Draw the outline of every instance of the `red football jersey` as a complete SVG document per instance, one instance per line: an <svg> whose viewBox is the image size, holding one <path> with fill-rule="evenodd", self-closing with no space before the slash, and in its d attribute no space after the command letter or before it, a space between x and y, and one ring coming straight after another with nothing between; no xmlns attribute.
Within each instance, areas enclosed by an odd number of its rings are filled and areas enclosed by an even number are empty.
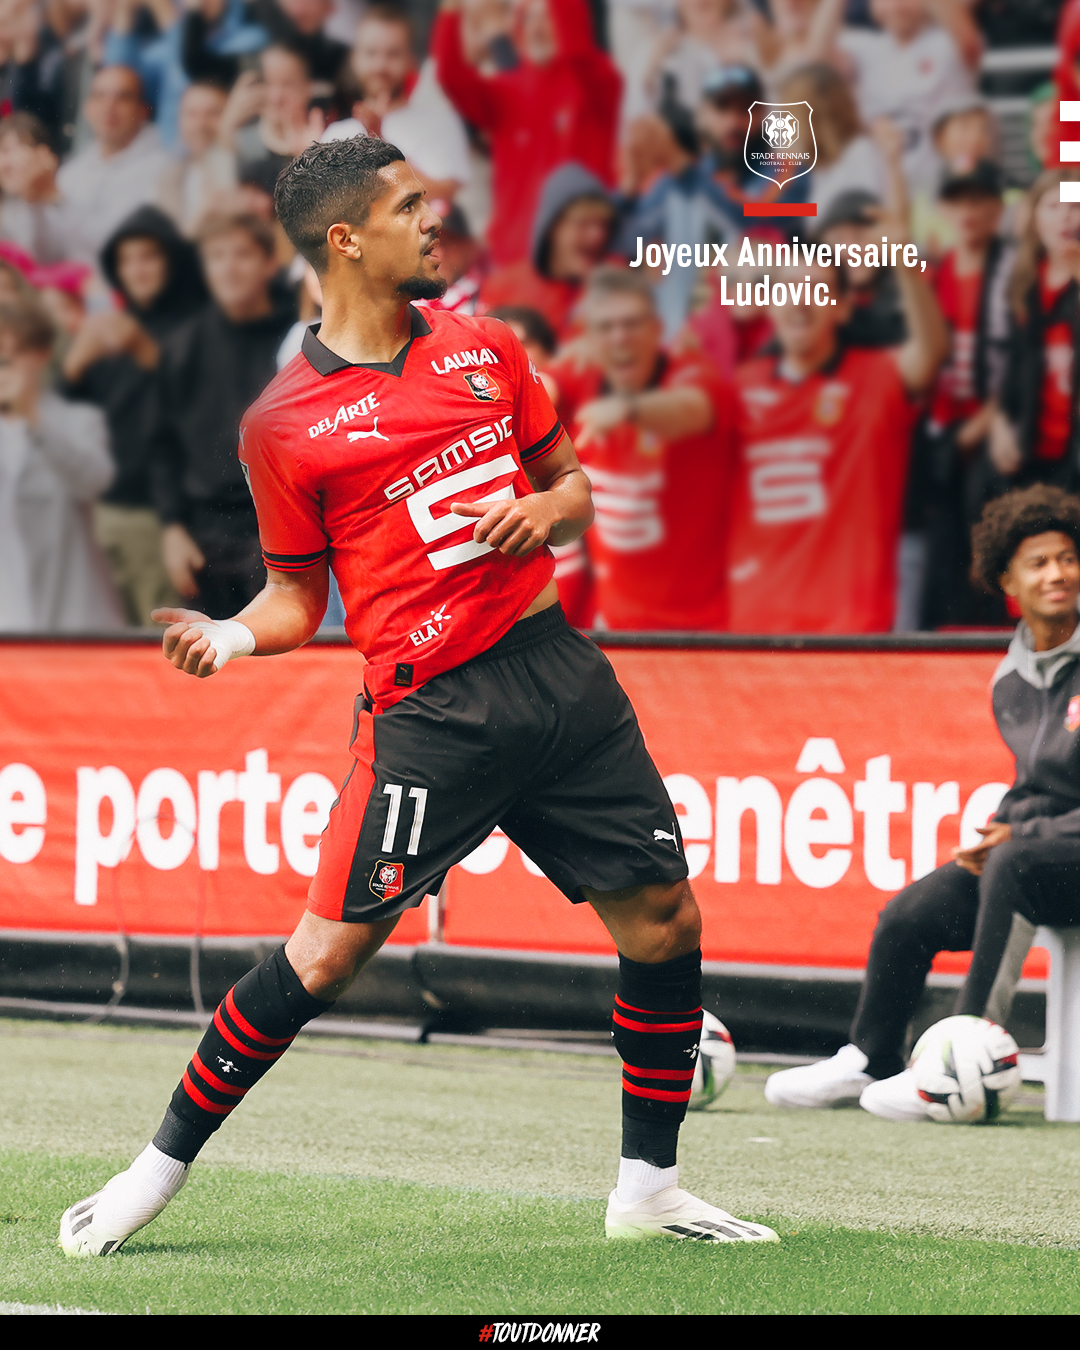
<svg viewBox="0 0 1080 1350"><path fill-rule="evenodd" d="M793 384L779 376L776 357L754 361L738 373L740 465L732 527L729 580L731 630L743 633L854 633L890 631L896 603L896 561L914 411L890 351L849 348L830 367Z"/></svg>
<svg viewBox="0 0 1080 1350"><path fill-rule="evenodd" d="M351 365L324 346L313 331L305 335L302 353L284 368L243 418L239 448L259 517L260 537L267 566L282 571L304 571L327 553L341 592L349 637L368 662L365 684L376 705L388 707L428 680L488 649L512 626L553 575L553 560L546 546L519 560L471 539L477 519L451 514L451 502L491 501L527 495L533 491L522 465L536 464L558 444L562 431L551 402L514 333L500 321L411 308L412 339L392 363Z"/></svg>
<svg viewBox="0 0 1080 1350"><path fill-rule="evenodd" d="M726 628L726 538L733 454L729 388L701 354L662 358L652 389L700 388L710 398L715 419L707 432L669 439L628 422L578 448L579 458L592 483L596 518L585 539L595 578L597 622L612 629L717 631ZM559 412L574 438L572 420L579 408L606 393L603 371L567 360L550 368L559 389Z"/></svg>

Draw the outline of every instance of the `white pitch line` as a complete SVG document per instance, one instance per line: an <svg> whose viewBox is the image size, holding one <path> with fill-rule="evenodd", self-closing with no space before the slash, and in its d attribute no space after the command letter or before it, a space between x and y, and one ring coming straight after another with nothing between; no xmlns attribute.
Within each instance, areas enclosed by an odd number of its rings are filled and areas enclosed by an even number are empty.
<svg viewBox="0 0 1080 1350"><path fill-rule="evenodd" d="M59 1305L37 1305L18 1302L0 1302L0 1316L5 1315L108 1315L97 1310L67 1307Z"/></svg>

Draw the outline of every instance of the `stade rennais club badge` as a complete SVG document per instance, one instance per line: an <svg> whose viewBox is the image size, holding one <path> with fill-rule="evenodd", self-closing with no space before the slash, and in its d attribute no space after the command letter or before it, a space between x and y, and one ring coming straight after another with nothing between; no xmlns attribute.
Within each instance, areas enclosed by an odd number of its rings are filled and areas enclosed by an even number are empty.
<svg viewBox="0 0 1080 1350"><path fill-rule="evenodd" d="M784 104L755 101L750 107L750 120L744 148L745 162L750 171L774 183L781 188L794 179L809 173L816 164L817 150L812 121L812 109L806 101Z"/></svg>
<svg viewBox="0 0 1080 1350"><path fill-rule="evenodd" d="M380 860L376 865L369 883L370 891L384 899L390 899L400 894L403 888L403 878L404 868L403 864Z"/></svg>

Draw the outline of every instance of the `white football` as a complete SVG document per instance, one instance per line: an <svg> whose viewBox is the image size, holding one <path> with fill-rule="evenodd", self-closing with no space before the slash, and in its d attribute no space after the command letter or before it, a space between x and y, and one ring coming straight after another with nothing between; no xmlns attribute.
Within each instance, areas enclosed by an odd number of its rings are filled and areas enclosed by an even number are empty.
<svg viewBox="0 0 1080 1350"><path fill-rule="evenodd" d="M994 1120L1019 1088L1022 1080L1016 1041L1003 1028L986 1019L968 1015L959 1015L943 1019L926 1030L915 1045L909 1062L919 1094L927 1104L927 1113L932 1119L942 1122L971 1123Z"/></svg>
<svg viewBox="0 0 1080 1350"><path fill-rule="evenodd" d="M721 1021L709 1012L704 1011L701 1037L688 1108L692 1110L704 1109L721 1095L732 1079L736 1065L736 1054L731 1035Z"/></svg>

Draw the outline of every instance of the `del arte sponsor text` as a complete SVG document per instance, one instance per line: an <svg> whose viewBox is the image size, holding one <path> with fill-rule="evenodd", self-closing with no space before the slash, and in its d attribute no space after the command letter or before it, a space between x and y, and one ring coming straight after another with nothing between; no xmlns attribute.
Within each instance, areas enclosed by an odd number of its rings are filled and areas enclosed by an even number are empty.
<svg viewBox="0 0 1080 1350"><path fill-rule="evenodd" d="M663 780L678 817L691 879L700 876L712 861L712 879L717 883L781 885L785 861L796 881L815 890L837 885L856 862L855 816L862 815L861 865L867 880L875 889L891 893L939 866L939 829L945 820L958 816L960 847L977 845L979 829L994 812L1009 785L999 782L980 783L962 803L958 781L906 783L892 779L890 754L869 757L850 794L837 777L848 772L835 739L813 736L804 743L794 769L800 779L785 802L775 783L761 775L719 774L711 781L676 771ZM314 876L319 860L319 840L339 788L323 773L301 772L282 794L282 775L271 771L266 749L247 751L243 770L198 771L194 788L186 776L170 766L153 769L137 784L117 766L77 768L73 900L80 905L97 904L100 868L117 868L137 846L145 863L163 872L181 867L193 853L201 870L216 871L220 867L222 811L234 802L241 806L243 855L247 868L260 875L275 875L283 859L298 876ZM9 763L0 770L0 858L12 865L30 864L46 845L48 818L46 786L39 772L25 763ZM499 869L510 855L511 841L498 829L459 864L468 873L485 876ZM751 874L743 869L743 838L752 830L755 855ZM537 865L520 853L525 870L540 876ZM891 818L910 812L909 832ZM269 808L278 805L276 844ZM894 856L893 843L908 856Z"/></svg>
<svg viewBox="0 0 1080 1350"><path fill-rule="evenodd" d="M875 269L884 266L915 268L925 271L926 264L918 258L917 245L891 242L883 235L880 244L801 244L798 237L793 235L791 243L758 243L755 248L749 237L744 237L735 266L752 268L812 266L816 262L822 266L832 266L845 261L852 266L867 266ZM643 237L638 236L636 258L628 265L661 270L665 277L676 264L681 268L726 268L730 265L726 253L729 244L670 244L652 243L645 247Z"/></svg>

